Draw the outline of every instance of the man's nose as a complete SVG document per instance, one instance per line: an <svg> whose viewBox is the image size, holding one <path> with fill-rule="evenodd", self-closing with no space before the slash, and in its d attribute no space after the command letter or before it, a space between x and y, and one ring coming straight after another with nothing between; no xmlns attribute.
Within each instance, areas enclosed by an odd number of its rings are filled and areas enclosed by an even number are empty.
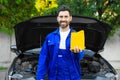
<svg viewBox="0 0 120 80"><path fill-rule="evenodd" d="M64 16L62 19L62 21L66 20Z"/></svg>

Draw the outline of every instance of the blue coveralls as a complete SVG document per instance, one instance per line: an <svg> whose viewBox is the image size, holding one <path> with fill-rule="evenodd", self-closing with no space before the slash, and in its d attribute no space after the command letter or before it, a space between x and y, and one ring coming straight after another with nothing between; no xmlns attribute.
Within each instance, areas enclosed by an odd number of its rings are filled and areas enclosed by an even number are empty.
<svg viewBox="0 0 120 80"><path fill-rule="evenodd" d="M59 80L73 80L73 79L76 80L80 80L80 76L78 75L78 76L77 78L77 74L80 74L81 73L79 71L75 71L75 69L71 69L69 68L74 68L74 64L71 63L73 63L71 55L69 54L70 52L66 50L60 49L59 50L58 56L57 60L58 64L56 64L57 68L57 78L55 79ZM74 76L74 78L72 79L72 76ZM72 75L71 72L70 71L72 71ZM79 72L79 73L77 73L75 72Z"/></svg>
<svg viewBox="0 0 120 80"><path fill-rule="evenodd" d="M42 49L40 53L38 67L36 75L36 80L44 80L46 73L48 73L48 79L51 80L80 80L81 74L79 60L83 58L84 56L84 51L80 52L81 53L76 54L70 51L70 36L72 31L72 27L69 34L66 40L66 48L65 50L61 49L59 49L60 38L59 29L58 29L55 31L47 35L46 39L42 47Z"/></svg>

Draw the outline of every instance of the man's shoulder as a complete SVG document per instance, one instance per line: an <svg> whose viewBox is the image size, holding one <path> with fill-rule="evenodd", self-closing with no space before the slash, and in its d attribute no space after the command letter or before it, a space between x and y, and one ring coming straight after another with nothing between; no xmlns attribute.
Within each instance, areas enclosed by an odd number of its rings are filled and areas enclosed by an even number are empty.
<svg viewBox="0 0 120 80"><path fill-rule="evenodd" d="M50 37L54 35L54 32L52 32L48 34L47 37Z"/></svg>
<svg viewBox="0 0 120 80"><path fill-rule="evenodd" d="M57 32L57 28L56 30L52 32L47 35L48 39L50 37L53 37Z"/></svg>

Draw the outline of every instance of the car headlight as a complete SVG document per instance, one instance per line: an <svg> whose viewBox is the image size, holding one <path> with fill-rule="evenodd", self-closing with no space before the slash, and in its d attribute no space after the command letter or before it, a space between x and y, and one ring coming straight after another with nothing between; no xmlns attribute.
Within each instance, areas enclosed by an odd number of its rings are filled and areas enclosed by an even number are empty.
<svg viewBox="0 0 120 80"><path fill-rule="evenodd" d="M9 76L9 80L20 80L24 77L20 74L13 74L15 75Z"/></svg>
<svg viewBox="0 0 120 80"><path fill-rule="evenodd" d="M108 80L117 80L117 76L116 76L112 73L106 73L105 76Z"/></svg>

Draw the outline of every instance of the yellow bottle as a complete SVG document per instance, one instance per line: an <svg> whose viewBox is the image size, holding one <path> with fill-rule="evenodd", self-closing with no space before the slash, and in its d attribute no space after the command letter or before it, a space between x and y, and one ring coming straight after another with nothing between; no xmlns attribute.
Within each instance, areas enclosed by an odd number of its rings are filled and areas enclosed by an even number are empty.
<svg viewBox="0 0 120 80"><path fill-rule="evenodd" d="M77 47L82 50L86 49L85 48L85 39L84 30L81 30L77 32L72 32L71 34L71 38L70 49L72 50L76 47Z"/></svg>

